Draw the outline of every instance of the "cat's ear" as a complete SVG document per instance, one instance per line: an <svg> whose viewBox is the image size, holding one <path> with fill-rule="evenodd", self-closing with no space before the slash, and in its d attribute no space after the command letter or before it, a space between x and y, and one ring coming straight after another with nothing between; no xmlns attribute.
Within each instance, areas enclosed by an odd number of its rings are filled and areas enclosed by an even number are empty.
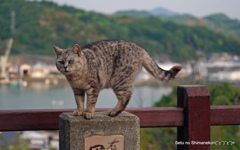
<svg viewBox="0 0 240 150"><path fill-rule="evenodd" d="M79 45L77 43L75 46L74 44L73 51L74 53L79 55L80 57L81 55L81 49Z"/></svg>
<svg viewBox="0 0 240 150"><path fill-rule="evenodd" d="M61 55L63 51L63 50L56 46L54 46L54 49L56 53L56 55Z"/></svg>

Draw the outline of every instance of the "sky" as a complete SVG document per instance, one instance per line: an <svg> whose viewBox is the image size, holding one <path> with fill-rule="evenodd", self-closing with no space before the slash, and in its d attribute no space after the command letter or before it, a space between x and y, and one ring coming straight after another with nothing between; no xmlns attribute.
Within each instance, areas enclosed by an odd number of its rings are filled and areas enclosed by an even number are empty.
<svg viewBox="0 0 240 150"><path fill-rule="evenodd" d="M240 0L51 0L61 5L65 4L86 10L87 11L93 11L107 14L111 14L119 10L127 10L131 9L140 10L151 10L159 6L178 13L183 14L191 14L197 17L203 17L212 14L219 13L223 13L233 19L237 19L240 20Z"/></svg>

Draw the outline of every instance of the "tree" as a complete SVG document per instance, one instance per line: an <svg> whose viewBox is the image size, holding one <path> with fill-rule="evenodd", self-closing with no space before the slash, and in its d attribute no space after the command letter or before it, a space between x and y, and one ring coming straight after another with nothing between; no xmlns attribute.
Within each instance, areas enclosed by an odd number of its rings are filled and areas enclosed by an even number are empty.
<svg viewBox="0 0 240 150"><path fill-rule="evenodd" d="M147 143L149 143L153 145L159 149L169 150L176 149L176 146L174 142L177 140L177 129L168 127L166 128L157 128L141 129L141 136L146 136L147 138L146 137L144 144L146 148ZM240 149L239 126L235 125L231 125L227 126L212 126L211 129L211 141L228 142L229 142L229 145L213 145L212 144L211 149L215 150L235 150ZM208 87L210 93L211 105L239 105L240 101L240 88L232 85L230 84L225 83L223 84L209 84ZM173 89L172 92L168 95L163 96L159 101L154 104L154 107L176 107L177 105L177 87L173 85ZM235 143L231 145L230 143ZM157 145L154 144L157 143Z"/></svg>

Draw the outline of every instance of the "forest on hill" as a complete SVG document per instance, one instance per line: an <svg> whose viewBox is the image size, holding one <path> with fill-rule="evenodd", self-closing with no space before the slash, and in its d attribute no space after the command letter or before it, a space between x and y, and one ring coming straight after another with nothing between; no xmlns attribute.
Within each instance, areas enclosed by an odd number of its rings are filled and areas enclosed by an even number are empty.
<svg viewBox="0 0 240 150"><path fill-rule="evenodd" d="M111 39L121 39L136 42L148 51L153 56L163 54L167 54L172 57L173 60L179 62L191 59L195 59L198 57L196 51L200 50L208 54L215 52L228 52L232 54L240 55L240 39L235 37L228 36L205 28L200 26L194 26L190 27L185 25L176 24L172 22L164 22L158 17L153 16L142 18L137 18L126 16L106 15L90 11L89 12L69 6L60 6L55 3L47 1L1 0L0 3L0 28L1 32L0 37L0 45L5 45L7 39L13 36L14 40L13 49L15 49L14 53L17 54L23 51L29 53L33 53L49 55L54 55L53 45L56 45L62 48L66 48L71 47L77 43L82 46L88 43L100 40ZM11 27L11 13L15 11L15 25Z"/></svg>
<svg viewBox="0 0 240 150"><path fill-rule="evenodd" d="M230 36L234 36L238 38L240 38L240 21L236 19L232 19L230 18L226 15L222 13L218 13L209 15L202 18L196 17L190 14L179 14L175 12L170 11L160 7L159 7L150 11L146 11L142 10L143 11L134 10L130 10L118 11L114 14L118 16L124 16L122 15L138 18L150 17L152 16L159 17L161 20L174 23L179 24L190 26L201 26L207 28L216 32L222 33Z"/></svg>

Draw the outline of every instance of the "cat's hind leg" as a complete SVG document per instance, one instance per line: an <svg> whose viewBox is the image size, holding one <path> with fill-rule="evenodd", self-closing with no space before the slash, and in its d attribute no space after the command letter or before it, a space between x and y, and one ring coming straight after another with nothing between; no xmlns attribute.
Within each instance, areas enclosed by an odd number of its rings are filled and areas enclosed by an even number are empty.
<svg viewBox="0 0 240 150"><path fill-rule="evenodd" d="M118 101L117 105L111 110L110 109L109 116L115 117L113 116L116 116L123 111L124 111L124 110L127 106L130 100L132 95L133 87L132 85L127 86L127 85L123 86L118 86L114 88L113 89L113 90L115 93L117 97Z"/></svg>

